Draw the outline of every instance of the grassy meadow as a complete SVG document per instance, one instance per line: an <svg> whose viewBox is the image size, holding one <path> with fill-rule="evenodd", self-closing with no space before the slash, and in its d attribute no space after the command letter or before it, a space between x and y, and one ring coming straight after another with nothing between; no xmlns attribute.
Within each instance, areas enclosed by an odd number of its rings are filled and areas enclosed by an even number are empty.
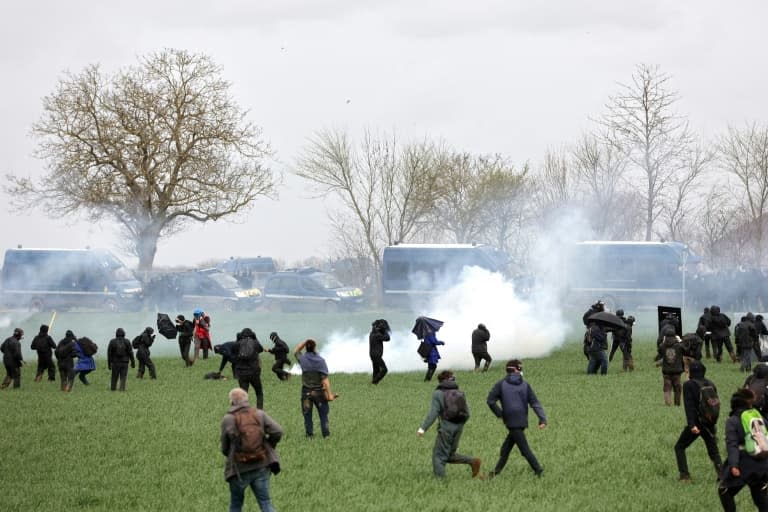
<svg viewBox="0 0 768 512"><path fill-rule="evenodd" d="M719 510L714 473L701 440L687 450L693 482L678 483L673 446L685 422L683 409L663 405L660 372L652 363L656 343L649 331L635 336L636 371L623 374L616 359L605 376L586 376L578 328L571 341L546 358L524 360L525 378L532 384L549 417L548 429L538 430L531 410L528 440L546 472L537 480L515 449L505 470L491 481L471 480L469 466L449 466L447 479L436 482L430 469L435 426L420 440L415 434L428 409L431 392L437 382L423 383L423 372L391 373L377 386L371 386L369 374L332 374L332 384L340 398L330 406L331 438L305 439L299 401L300 377L282 383L268 370L273 356L263 357L266 411L282 425L286 433L278 448L284 470L272 479L272 497L277 510L384 511L571 511L642 511ZM25 351L29 363L22 370L22 389L0 392L0 509L7 511L68 510L224 511L229 499L219 447L219 425L227 406L227 394L237 381L205 381L202 374L218 369L218 355L187 369L173 354L175 344L158 339L155 344L168 347L154 352L159 377L157 381L135 379L135 370L130 371L126 394L108 391L109 373L102 359L87 388L77 380L72 393L60 393L58 383L34 383L35 358ZM497 360L488 373L457 372L457 382L467 393L472 413L458 452L483 458L483 473L493 468L506 430L485 405L485 396L495 381L503 376L503 362ZM281 335L292 344L309 335L321 338L339 321L367 328L374 313L330 317L302 315L233 314L214 325L214 330L252 325L279 325ZM722 426L727 414L730 394L745 379L736 364L705 362L723 401L718 435L723 456ZM56 321L59 336L70 323L79 336L103 329L97 338L102 356L113 327L104 327L101 316L71 313ZM154 321L145 314L124 315L119 319L131 337ZM27 333L23 343L26 348L46 315L34 315L21 322ZM748 490L737 496L737 503L746 510L751 507ZM259 510L253 496L248 494L245 510ZM256 330L263 340L270 329Z"/></svg>

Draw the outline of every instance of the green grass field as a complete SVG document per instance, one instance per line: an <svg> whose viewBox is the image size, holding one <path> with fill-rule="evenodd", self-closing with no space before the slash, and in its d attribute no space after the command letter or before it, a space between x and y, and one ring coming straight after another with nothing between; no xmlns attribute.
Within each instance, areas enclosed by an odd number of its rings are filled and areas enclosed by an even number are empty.
<svg viewBox="0 0 768 512"><path fill-rule="evenodd" d="M614 361L607 376L587 376L578 333L567 344L546 358L525 360L525 377L535 389L550 419L547 430L528 429L528 440L546 471L539 480L515 450L504 472L491 481L471 480L469 466L449 466L446 481L435 481L431 473L431 455L435 426L420 440L415 433L427 411L434 383L423 383L422 372L390 373L379 386L371 386L367 374L333 374L333 388L341 397L331 405L331 438L306 440L299 403L300 378L280 383L268 369L263 374L266 411L286 429L279 448L284 472L272 478L272 497L277 510L390 511L620 510L625 511L719 510L714 473L701 440L687 450L693 483L679 484L672 447L685 423L683 409L663 405L660 372L651 362L656 348L651 336L635 337L636 372L625 374ZM179 358L170 356L175 343L161 342L168 346L156 360L159 380L136 380L130 372L127 393L110 393L105 361L99 360L89 388L77 382L72 393L58 392L58 382L34 384L34 357L22 371L22 389L0 392L0 504L3 511L70 510L210 511L227 509L229 495L218 445L220 421L227 408L227 394L236 381L203 381L202 374L218 369L218 355L185 370ZM483 472L492 469L506 431L485 405L486 393L504 371L500 360L486 374L458 371L457 382L468 394L472 415L464 431L460 452L483 458ZM363 313L332 318L305 316L232 316L215 325L220 329L272 323L291 344L311 334L321 340L338 322L366 329L372 315ZM723 456L722 425L727 414L730 393L745 380L735 364L705 362L723 401L718 435ZM58 331L77 324L76 334L105 333L95 337L104 351L106 337L114 331L97 315L70 315L57 320ZM119 318L131 336L153 323L148 315L136 314ZM26 347L45 315L36 315L24 321ZM737 503L746 510L752 505L746 490L737 497ZM254 497L246 497L246 510L258 510ZM263 366L271 366L272 356L265 356Z"/></svg>

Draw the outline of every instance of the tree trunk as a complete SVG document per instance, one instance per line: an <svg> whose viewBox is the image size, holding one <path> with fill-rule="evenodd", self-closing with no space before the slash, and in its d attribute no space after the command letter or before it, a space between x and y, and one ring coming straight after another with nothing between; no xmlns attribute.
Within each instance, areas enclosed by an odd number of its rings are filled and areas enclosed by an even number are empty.
<svg viewBox="0 0 768 512"><path fill-rule="evenodd" d="M135 242L136 252L139 259L138 270L141 271L148 271L152 269L154 260L156 254L159 237L159 230L149 227L140 234Z"/></svg>

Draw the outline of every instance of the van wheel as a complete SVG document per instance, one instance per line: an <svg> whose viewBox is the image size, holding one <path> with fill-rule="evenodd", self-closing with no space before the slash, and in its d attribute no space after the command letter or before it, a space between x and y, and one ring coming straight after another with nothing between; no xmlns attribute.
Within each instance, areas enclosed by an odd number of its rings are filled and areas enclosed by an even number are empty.
<svg viewBox="0 0 768 512"><path fill-rule="evenodd" d="M327 313L337 313L339 308L337 303L333 301L326 301L324 305L324 312Z"/></svg>
<svg viewBox="0 0 768 512"><path fill-rule="evenodd" d="M116 312L120 309L117 303L114 299L108 299L104 301L103 306L103 310L109 312Z"/></svg>
<svg viewBox="0 0 768 512"><path fill-rule="evenodd" d="M45 307L44 301L40 298L33 298L30 302L29 306L29 310L33 312L40 312L44 311Z"/></svg>

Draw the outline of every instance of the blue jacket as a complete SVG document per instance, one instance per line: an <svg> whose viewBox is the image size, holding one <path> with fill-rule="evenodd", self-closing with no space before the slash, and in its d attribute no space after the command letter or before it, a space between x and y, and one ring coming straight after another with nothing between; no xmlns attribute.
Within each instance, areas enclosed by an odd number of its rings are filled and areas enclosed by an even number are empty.
<svg viewBox="0 0 768 512"><path fill-rule="evenodd" d="M79 343L75 342L74 345L77 355L78 360L74 368L76 371L93 370L97 369L96 368L94 357L85 355Z"/></svg>
<svg viewBox="0 0 768 512"><path fill-rule="evenodd" d="M427 363L435 366L441 357L437 348L438 345L444 345L445 343L436 339L435 333L431 333L424 337L424 342L428 343L431 347L429 355L427 358Z"/></svg>
<svg viewBox="0 0 768 512"><path fill-rule="evenodd" d="M503 418L505 424L509 429L516 428L528 428L528 405L532 407L538 417L540 424L546 424L547 420L544 411L533 390L528 383L524 381L520 373L510 373L503 379L497 382L488 394L487 403L493 413L499 418ZM497 405L501 401L501 408Z"/></svg>

